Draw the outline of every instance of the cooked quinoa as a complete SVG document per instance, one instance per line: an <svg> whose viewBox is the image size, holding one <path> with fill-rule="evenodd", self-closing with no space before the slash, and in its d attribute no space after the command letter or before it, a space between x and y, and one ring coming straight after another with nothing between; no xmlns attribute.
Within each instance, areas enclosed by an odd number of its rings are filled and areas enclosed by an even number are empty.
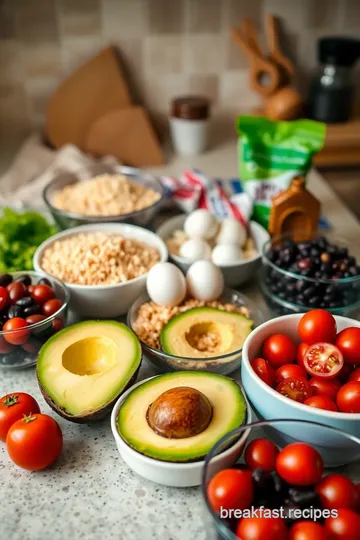
<svg viewBox="0 0 360 540"><path fill-rule="evenodd" d="M126 176L117 174L103 174L95 177L89 180L79 182L66 186L62 189L54 193L52 203L55 207L61 210L87 216L114 216L126 214L141 210L152 205L160 199L160 194L154 190L143 185L129 181Z"/></svg>
<svg viewBox="0 0 360 540"><path fill-rule="evenodd" d="M76 234L55 242L45 250L41 263L42 269L67 283L86 285L106 285L120 283L142 276L150 270L160 259L160 252L155 248L137 240L124 238L121 234L97 232L99 233Z"/></svg>

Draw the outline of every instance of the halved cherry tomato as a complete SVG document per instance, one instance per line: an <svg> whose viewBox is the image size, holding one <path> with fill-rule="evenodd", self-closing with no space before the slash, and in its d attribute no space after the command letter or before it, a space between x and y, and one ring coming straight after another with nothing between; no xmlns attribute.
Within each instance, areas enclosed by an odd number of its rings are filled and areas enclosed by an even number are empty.
<svg viewBox="0 0 360 540"><path fill-rule="evenodd" d="M3 328L4 334L4 338L10 343L14 345L20 345L25 343L28 339L30 332L27 328L28 324L23 318L19 317L15 317L10 319L4 324Z"/></svg>
<svg viewBox="0 0 360 540"><path fill-rule="evenodd" d="M289 532L289 540L328 540L328 536L326 531L324 527L318 523L309 521L299 521L292 526Z"/></svg>
<svg viewBox="0 0 360 540"><path fill-rule="evenodd" d="M239 539L250 540L287 540L288 534L285 522L279 517L244 517L239 522L236 530L236 534Z"/></svg>
<svg viewBox="0 0 360 540"><path fill-rule="evenodd" d="M45 302L42 307L42 311L44 315L48 317L52 315L58 311L62 305L62 301L60 299L54 298Z"/></svg>
<svg viewBox="0 0 360 540"><path fill-rule="evenodd" d="M254 497L254 490L252 478L252 474L250 470L231 469L224 469L216 474L210 481L208 485L207 492L210 504L215 512L220 512L220 508L227 509L244 509L250 506Z"/></svg>
<svg viewBox="0 0 360 540"><path fill-rule="evenodd" d="M339 348L343 355L345 363L354 364L360 364L360 328L354 327L350 327L343 330L337 335L335 344Z"/></svg>
<svg viewBox="0 0 360 540"><path fill-rule="evenodd" d="M47 285L39 284L41 285L36 285L33 290L31 295L37 303L41 305L51 299L55 296L53 289Z"/></svg>
<svg viewBox="0 0 360 540"><path fill-rule="evenodd" d="M350 381L341 387L337 395L336 401L338 407L341 412L352 413L360 413L360 382L356 381Z"/></svg>
<svg viewBox="0 0 360 540"><path fill-rule="evenodd" d="M329 397L333 401L335 401L337 393L341 387L341 382L337 379L330 379L318 377L312 377L309 382L311 386L312 390L314 396L323 395Z"/></svg>
<svg viewBox="0 0 360 540"><path fill-rule="evenodd" d="M320 309L316 309L310 311L303 315L298 324L298 334L302 342L306 343L309 345L320 342L334 343L336 336L336 322L333 316L327 311Z"/></svg>
<svg viewBox="0 0 360 540"><path fill-rule="evenodd" d="M349 381L359 381L360 383L360 368L357 368L350 374Z"/></svg>
<svg viewBox="0 0 360 540"><path fill-rule="evenodd" d="M298 347L297 350L296 361L299 366L304 367L304 356L309 346L305 343L301 343Z"/></svg>
<svg viewBox="0 0 360 540"><path fill-rule="evenodd" d="M305 486L317 484L320 480L322 476L324 468L323 460L318 451L311 446L305 443L292 443L283 448L278 455L276 461L276 472L287 482L299 486Z"/></svg>
<svg viewBox="0 0 360 540"><path fill-rule="evenodd" d="M279 452L278 448L277 448L273 442L268 439L260 438L255 439L249 443L246 449L244 458L246 463L250 469L262 468L268 471L272 471L276 469L275 468L276 458Z"/></svg>
<svg viewBox="0 0 360 540"><path fill-rule="evenodd" d="M283 334L275 334L266 339L263 345L263 356L270 364L275 369L285 364L293 363L295 359L296 353L296 348L294 344L291 339L287 336Z"/></svg>
<svg viewBox="0 0 360 540"><path fill-rule="evenodd" d="M285 364L277 369L275 373L275 380L276 384L278 384L285 379L293 377L297 378L299 377L307 379L307 373L304 368L296 364Z"/></svg>
<svg viewBox="0 0 360 540"><path fill-rule="evenodd" d="M1 286L0 287L0 311L5 307L8 301L9 294L6 288Z"/></svg>
<svg viewBox="0 0 360 540"><path fill-rule="evenodd" d="M262 358L257 358L251 361L251 365L256 374L267 384L272 387L275 381L275 372L268 362Z"/></svg>
<svg viewBox="0 0 360 540"><path fill-rule="evenodd" d="M5 442L7 434L12 424L13 424L24 416L33 413L40 413L39 405L31 395L19 392L14 392L16 393L9 394L0 398L0 440Z"/></svg>
<svg viewBox="0 0 360 540"><path fill-rule="evenodd" d="M305 400L304 404L315 408L337 412L338 410L337 406L336 405L329 397L322 395L317 395L311 397L306 400Z"/></svg>
<svg viewBox="0 0 360 540"><path fill-rule="evenodd" d="M360 515L354 511L350 509L344 508L339 508L338 511L338 517L330 517L325 520L325 528L328 533L331 540L359 540L360 524Z"/></svg>
<svg viewBox="0 0 360 540"><path fill-rule="evenodd" d="M347 508L356 510L359 502L356 486L349 478L339 474L330 474L321 480L319 484L316 486L315 490L320 496L322 508L332 509Z"/></svg>
<svg viewBox="0 0 360 540"><path fill-rule="evenodd" d="M311 387L309 383L305 378L299 377L292 377L282 381L276 388L276 392L277 391L286 397L295 401L303 403L307 399L312 396L312 392Z"/></svg>
<svg viewBox="0 0 360 540"><path fill-rule="evenodd" d="M332 379L339 373L343 366L344 362L341 352L333 345L329 343L315 343L307 349L304 359L304 366L308 373L312 376L322 377Z"/></svg>

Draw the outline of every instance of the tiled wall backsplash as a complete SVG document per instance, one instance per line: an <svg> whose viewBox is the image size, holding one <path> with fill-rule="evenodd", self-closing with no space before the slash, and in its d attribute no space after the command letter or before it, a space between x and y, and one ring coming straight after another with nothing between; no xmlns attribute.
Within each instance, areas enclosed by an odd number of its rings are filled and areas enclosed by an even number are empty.
<svg viewBox="0 0 360 540"><path fill-rule="evenodd" d="M304 84L307 74L316 64L315 44L318 37L328 34L360 35L360 0L0 0L0 138L24 135L34 127L43 123L47 100L60 81L73 69L109 43L117 46L123 58L135 95L155 113L165 116L171 97L187 92L205 94L211 98L218 113L231 117L236 112L258 105L258 98L248 87L247 62L241 52L231 41L229 29L244 17L251 17L259 28L265 14L271 12L281 17L289 51L299 67L300 84Z"/></svg>

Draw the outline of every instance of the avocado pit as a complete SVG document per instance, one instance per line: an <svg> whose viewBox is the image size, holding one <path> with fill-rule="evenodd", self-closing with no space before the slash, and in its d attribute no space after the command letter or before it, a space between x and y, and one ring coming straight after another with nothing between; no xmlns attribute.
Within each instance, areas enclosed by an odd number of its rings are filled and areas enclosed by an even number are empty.
<svg viewBox="0 0 360 540"><path fill-rule="evenodd" d="M213 413L213 407L209 399L201 392L194 388L182 386L170 389L161 394L148 408L146 418L150 427L156 434L169 439L181 439L191 437L197 435L202 432L207 428L211 421Z"/></svg>

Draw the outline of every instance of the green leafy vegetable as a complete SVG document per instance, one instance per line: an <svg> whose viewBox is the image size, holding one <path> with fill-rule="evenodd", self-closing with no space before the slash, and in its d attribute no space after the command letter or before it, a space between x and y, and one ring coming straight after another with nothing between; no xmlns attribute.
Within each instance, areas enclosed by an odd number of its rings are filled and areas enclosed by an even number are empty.
<svg viewBox="0 0 360 540"><path fill-rule="evenodd" d="M22 270L33 270L32 258L37 247L45 240L56 232L56 227L48 223L44 216L34 211L27 211L19 213L9 208L4 208L0 220L0 272L4 272Z"/></svg>

